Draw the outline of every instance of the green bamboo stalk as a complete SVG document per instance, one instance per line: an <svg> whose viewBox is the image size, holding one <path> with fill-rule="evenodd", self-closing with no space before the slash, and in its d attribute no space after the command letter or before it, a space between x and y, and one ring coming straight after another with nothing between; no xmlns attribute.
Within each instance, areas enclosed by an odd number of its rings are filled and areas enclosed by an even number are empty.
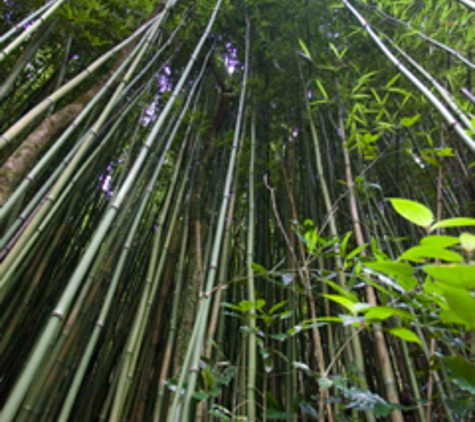
<svg viewBox="0 0 475 422"><path fill-rule="evenodd" d="M345 132L343 120L343 108L340 104L339 111L339 130L341 134L342 144L345 166L345 175L349 192L349 206L353 221L353 227L357 244L360 246L364 244L364 240L354 187L354 181ZM386 391L388 401L391 403L399 404L399 397L397 385L389 356L389 353L381 326L378 324L373 324L373 329L380 367ZM365 287L367 301L373 306L377 305L377 302L374 290L370 284ZM391 413L391 418L392 422L404 422L404 418L400 409L394 409Z"/></svg>
<svg viewBox="0 0 475 422"><path fill-rule="evenodd" d="M183 233L185 234L181 245L179 261L176 280L177 279L173 301L168 338L159 379L158 382L159 383L154 410L153 422L158 422L161 420L163 409L163 404L166 386L165 382L169 372L171 364L171 357L175 344L178 328L179 330L178 321L180 309L182 287L184 282L185 276L184 272L186 263L186 257L188 234L187 228L189 223L188 215L185 220Z"/></svg>
<svg viewBox="0 0 475 422"><path fill-rule="evenodd" d="M18 59L13 68L5 79L0 85L0 102L2 102L8 94L14 85L17 79L24 67L32 58L37 52L39 48L50 33L52 26L46 29L42 33L37 35L25 48L21 55Z"/></svg>
<svg viewBox="0 0 475 422"><path fill-rule="evenodd" d="M28 239L40 224L47 214L61 190L73 174L78 164L96 138L100 129L112 111L132 74L138 66L140 60L148 47L148 40L153 39L154 33L158 31L160 20L153 25L151 32L142 41L140 49L137 53L133 62L98 119L90 130L78 151L62 173L61 177L56 183L48 195L47 200L30 222L26 230L22 233L14 246L0 267L0 293L4 295L6 282L3 277L5 273L5 269L12 268L19 252L25 254L24 242ZM165 108L167 112L161 114L157 122L160 126L155 126L146 143L147 148L153 141L152 135L155 136L170 111L175 99L176 95L171 97ZM144 161L148 154L146 149L142 149L143 154L140 159ZM124 197L120 197L120 202ZM134 177L138 171L137 168Z"/></svg>
<svg viewBox="0 0 475 422"><path fill-rule="evenodd" d="M149 150L153 144L161 128L186 80L197 55L205 41L203 36L195 51L194 55L188 64L173 93L159 117L132 168L126 180L102 220L100 225L96 231L90 245L73 275L50 319L22 374L18 380L2 412L3 422L8 422L12 421L41 362L48 350L48 346L56 335L77 291L81 285L82 280L102 241L125 197L133 185L140 170L149 154Z"/></svg>
<svg viewBox="0 0 475 422"><path fill-rule="evenodd" d="M121 120L127 116L127 112L131 110L136 103L136 99L129 104L122 117L117 121L103 141L89 157L85 164L76 172L71 180L52 205L51 209L31 236L29 236L16 260L12 262L9 266L5 266L5 273L2 277L0 287L0 302L2 302L4 297L15 283L14 277L18 266L23 265L23 259L37 247L35 243L62 205L82 174L86 171L89 165L107 145L108 140L118 128ZM44 199L45 194L68 163L81 144L78 144L63 161L63 166L60 165L17 219L9 228L7 232L2 238L0 244L4 247L16 234L19 227L28 220L31 212L35 211L40 201Z"/></svg>
<svg viewBox="0 0 475 422"><path fill-rule="evenodd" d="M0 221L2 221L10 214L17 203L25 194L28 188L42 173L51 161L58 153L72 135L86 118L99 104L109 90L115 81L127 67L137 51L141 48L142 43L139 43L130 56L128 56L110 78L108 82L86 106L49 149L15 190L0 210ZM51 186L73 158L79 147L88 140L89 132L85 136L81 136L70 152L57 167L54 173L55 177L51 176L45 184ZM10 237L5 235L0 241L0 250L10 238ZM88 130L93 132L99 130L99 125L97 123ZM128 109L137 102L138 96L135 97Z"/></svg>
<svg viewBox="0 0 475 422"><path fill-rule="evenodd" d="M192 336L178 384L175 396L168 417L169 422L181 420L182 421L187 421L189 417L190 403L195 388L199 358L204 340L204 335L210 307L210 300L207 296L203 296L199 305L195 326L193 330ZM229 198L236 162L236 158L240 137L241 123L243 115L247 80L248 64L246 61L239 107L231 154L229 161L222 202L218 218L211 257L205 285L205 291L210 291L214 288L216 273L220 255L226 216L229 202ZM180 393L184 386L185 378L188 378L188 383L183 405L182 413L178 408L180 397ZM221 0L218 0L216 4L209 22L206 33L210 30L215 18L221 4ZM192 371L188 374L188 370Z"/></svg>
<svg viewBox="0 0 475 422"><path fill-rule="evenodd" d="M128 389L133 378L134 368L143 339L144 329L156 291L158 287L167 255L166 252L174 230L169 229L164 242L162 240L165 220L170 208L175 186L178 182L178 177L182 177L182 186L176 200L179 203L184 191L186 179L186 174L179 174L181 160L185 149L183 144L179 160L176 165L173 177L166 200L161 210L154 238L154 242L140 304L134 322L124 355L118 382L117 391L113 401L111 414L109 419L111 422L121 420ZM163 151L162 156L157 167L159 172L161 170L178 131L185 117L204 72L205 66L202 67L199 77L195 83ZM172 228L177 218L178 207L175 206L168 226ZM160 247L161 241L165 246ZM188 171L191 166L187 166Z"/></svg>
<svg viewBox="0 0 475 422"><path fill-rule="evenodd" d="M307 116L310 126L311 134L313 141L316 160L317 175L319 180L329 224L331 236L338 237L338 234L334 212L334 208L331 201L322 161L320 146L318 135L313 118L311 113L310 106L307 99L305 99L307 110ZM360 338L353 326L345 331L352 340L353 348L353 352L355 357L356 371L364 386L368 385L364 368L364 363L363 350ZM346 289L346 278L343 269L343 263L340 254L336 253L334 258L339 284ZM373 411L365 411L365 417L367 422L375 422L376 420ZM328 377L327 369L322 373Z"/></svg>
<svg viewBox="0 0 475 422"><path fill-rule="evenodd" d="M254 186L255 160L256 128L256 114L253 110L251 122L250 155L248 190L249 206L248 221L247 244L247 257L246 261L247 267L247 282L248 300L252 303L256 302L253 265L254 261L255 223L255 190ZM248 360L247 383L247 419L251 421L256 421L256 400L255 396L256 384L257 362L256 349L257 349L256 340L256 332L257 328L256 319L257 315L255 309L250 309L248 323L249 328L248 341ZM249 23L246 30L249 32Z"/></svg>
<svg viewBox="0 0 475 422"><path fill-rule="evenodd" d="M83 71L37 105L22 117L5 132L0 137L0 151L9 144L38 117L40 116L67 94L68 94L83 81L97 70L112 57L131 43L140 35L146 31L150 31L152 24L154 27L162 21L158 19L164 15L162 14L146 23L125 40L107 52L90 65Z"/></svg>
<svg viewBox="0 0 475 422"><path fill-rule="evenodd" d="M68 419L87 369L92 357L100 335L105 326L108 315L112 305L112 301L122 276L123 269L130 253L132 242L136 234L147 204L152 192L160 171L161 167L156 167L143 196L133 222L123 246L122 251L115 270L100 313L98 317L92 334L72 382L60 413L57 420L59 422L66 422Z"/></svg>

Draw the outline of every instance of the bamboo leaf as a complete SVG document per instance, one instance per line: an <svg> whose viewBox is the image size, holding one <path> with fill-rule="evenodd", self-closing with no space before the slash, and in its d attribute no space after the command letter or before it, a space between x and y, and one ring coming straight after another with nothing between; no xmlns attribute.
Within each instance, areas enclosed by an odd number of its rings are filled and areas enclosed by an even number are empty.
<svg viewBox="0 0 475 422"><path fill-rule="evenodd" d="M473 218L461 217L457 217L455 218L445 219L440 221L436 223L431 227L431 231L434 231L435 229L442 228L465 227L463 226L475 226L475 219Z"/></svg>
<svg viewBox="0 0 475 422"><path fill-rule="evenodd" d="M458 253L447 249L429 246L415 246L405 251L398 259L404 260L408 260L416 262L421 262L425 259L439 259L444 261L453 262L459 262L463 261L463 257Z"/></svg>
<svg viewBox="0 0 475 422"><path fill-rule="evenodd" d="M409 128L415 125L415 123L419 120L421 116L418 114L417 114L412 117L411 118L407 117L401 119L400 122L401 125L407 128Z"/></svg>
<svg viewBox="0 0 475 422"><path fill-rule="evenodd" d="M301 48L303 52L303 56L310 60L312 60L312 58L310 52L307 47L303 40L299 38L298 43L299 41L300 48Z"/></svg>
<svg viewBox="0 0 475 422"><path fill-rule="evenodd" d="M414 342L420 345L422 344L420 339L415 333L408 329L403 327L397 327L390 329L389 332L397 337L402 339L405 341L410 342Z"/></svg>
<svg viewBox="0 0 475 422"><path fill-rule="evenodd" d="M390 261L381 261L377 262L365 263L365 266L378 272L380 272L394 279L404 290L408 291L413 289L417 285L417 281L413 275L413 270L412 266L406 263Z"/></svg>

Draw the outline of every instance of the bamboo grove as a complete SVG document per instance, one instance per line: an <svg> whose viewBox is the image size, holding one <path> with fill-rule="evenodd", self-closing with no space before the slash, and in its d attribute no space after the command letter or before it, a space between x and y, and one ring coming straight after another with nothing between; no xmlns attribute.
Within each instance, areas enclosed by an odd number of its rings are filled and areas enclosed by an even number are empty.
<svg viewBox="0 0 475 422"><path fill-rule="evenodd" d="M465 250L463 269L471 270L472 235L453 222L473 225L475 193L473 174L475 89L473 85L475 26L474 1L264 0L71 1L5 0L0 7L0 208L1 245L0 290L0 421L321 421L471 421L475 414L475 326L469 306L458 312L449 290L429 291L425 263L456 262ZM426 224L410 224L419 218L402 210L387 198L404 198L434 211ZM444 242L444 253L415 257L409 251L420 242ZM460 306L472 300L469 281Z"/></svg>

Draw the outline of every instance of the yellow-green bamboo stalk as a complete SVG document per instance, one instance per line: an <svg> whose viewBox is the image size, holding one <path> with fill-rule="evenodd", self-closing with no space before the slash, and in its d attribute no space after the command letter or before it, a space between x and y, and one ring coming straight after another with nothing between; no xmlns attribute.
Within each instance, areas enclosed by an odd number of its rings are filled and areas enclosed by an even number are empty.
<svg viewBox="0 0 475 422"><path fill-rule="evenodd" d="M64 186L73 174L77 166L97 136L101 127L106 121L116 104L121 94L132 75L137 68L141 58L149 46L147 41L152 39L154 35L158 30L161 21L156 21L147 37L141 40L140 47L133 62L98 119L88 133L80 148L61 174L61 178L57 181L48 195L47 200L30 222L27 229L24 231L0 267L0 296L6 294L6 287L11 288L11 284L6 284L7 280L4 279L5 269L11 270L19 254L26 254L24 244L42 222ZM168 108L167 113L157 120L161 126L172 106L176 96L173 96L167 104ZM154 139L150 136L147 142L151 143ZM158 132L159 128L153 128ZM141 159L145 159L144 155Z"/></svg>
<svg viewBox="0 0 475 422"><path fill-rule="evenodd" d="M69 81L64 85L37 105L22 117L5 132L0 137L0 151L9 144L38 117L49 109L52 105L56 103L67 94L68 94L83 81L97 70L112 57L131 43L140 35L147 30L150 30L150 26L153 25L156 27L157 23L162 22L159 18L163 17L163 11L162 14L148 22L138 29L135 33L100 57L93 63L75 77ZM155 33L156 29L153 32Z"/></svg>
<svg viewBox="0 0 475 422"><path fill-rule="evenodd" d="M364 240L355 192L351 165L345 132L345 128L343 120L343 112L341 104L339 107L339 130L341 134L343 152L345 167L345 175L349 193L349 205L353 223L353 227L357 244L360 246L364 244ZM373 328L375 343L387 396L388 401L391 403L399 404L399 395L390 357L382 329L380 324L373 324ZM377 299L372 285L367 285L365 289L367 302L373 306L377 306ZM404 422L404 418L400 409L393 409L391 413L391 422Z"/></svg>
<svg viewBox="0 0 475 422"><path fill-rule="evenodd" d="M256 127L256 118L255 111L253 111L251 122L250 153L248 198L249 204L247 242L247 280L248 300L252 303L256 303L253 263L254 263L255 221L255 192L254 183L255 161ZM256 332L257 328L256 321L257 314L255 308L249 312L248 327L249 325L248 344L248 352L247 391L247 419L251 421L256 421L256 400L255 396L256 384L257 362L256 349L257 349L256 340ZM249 31L249 23L248 25L248 33Z"/></svg>

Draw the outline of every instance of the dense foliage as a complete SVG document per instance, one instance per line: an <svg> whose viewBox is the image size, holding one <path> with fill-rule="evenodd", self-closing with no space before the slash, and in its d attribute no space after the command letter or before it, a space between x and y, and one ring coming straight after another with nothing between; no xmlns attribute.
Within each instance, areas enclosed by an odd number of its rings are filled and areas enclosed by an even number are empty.
<svg viewBox="0 0 475 422"><path fill-rule="evenodd" d="M469 421L474 419L475 367L474 254L474 192L472 156L475 149L475 96L473 84L474 5L472 1L270 0L66 1L4 0L0 8L0 293L0 399L3 408L0 421L319 421Z"/></svg>

